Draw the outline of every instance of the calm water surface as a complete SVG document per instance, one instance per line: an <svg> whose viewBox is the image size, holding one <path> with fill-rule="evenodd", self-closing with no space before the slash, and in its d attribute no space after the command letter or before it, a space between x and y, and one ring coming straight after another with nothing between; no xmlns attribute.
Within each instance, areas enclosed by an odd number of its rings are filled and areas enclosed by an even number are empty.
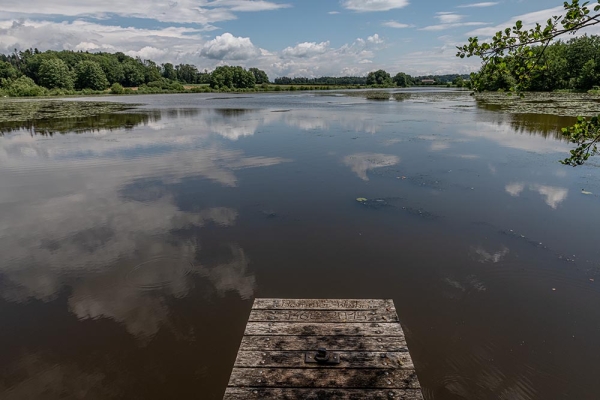
<svg viewBox="0 0 600 400"><path fill-rule="evenodd" d="M0 399L219 399L223 394L254 297L321 298L394 298L427 399L600 399L600 172L597 162L575 169L559 165L570 146L556 138L557 129L571 120L546 115L512 115L484 106L463 93L416 95L387 102L303 93L299 94L138 96L109 99L146 105L120 116L91 118L89 130L79 123L51 135L52 126L44 122L42 134L12 126L0 140Z"/></svg>

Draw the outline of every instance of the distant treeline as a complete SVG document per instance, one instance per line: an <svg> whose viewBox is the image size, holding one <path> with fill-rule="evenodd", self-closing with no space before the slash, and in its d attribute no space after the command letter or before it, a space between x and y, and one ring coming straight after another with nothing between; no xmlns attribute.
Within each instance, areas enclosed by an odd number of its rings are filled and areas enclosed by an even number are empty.
<svg viewBox="0 0 600 400"><path fill-rule="evenodd" d="M365 77L360 77L348 76L346 77L320 77L316 78L298 77L283 77L275 78L274 81L275 84L284 85L365 85L367 78Z"/></svg>
<svg viewBox="0 0 600 400"><path fill-rule="evenodd" d="M532 48L532 59L544 66L543 70L532 75L527 90L536 91L573 90L577 91L600 90L600 36L593 35L574 38L567 41L558 41L551 44L546 48L538 46ZM473 79L477 79L482 85L482 89L492 91L510 89L516 82L515 76L509 73L491 73L489 68L483 67L479 73L473 75ZM504 61L509 65L508 70L517 73L518 69L510 66L516 62L507 56Z"/></svg>
<svg viewBox="0 0 600 400"><path fill-rule="evenodd" d="M449 83L463 82L469 80L469 74L464 74L434 75L413 77L407 74L400 72L392 77L386 70L380 70L369 73L366 77L355 76L339 77L319 77L315 78L299 77L283 77L275 78L274 83L282 85L338 85L399 86L404 87L416 85L430 84L445 85ZM434 82L426 82L430 80Z"/></svg>
<svg viewBox="0 0 600 400"><path fill-rule="evenodd" d="M418 76L413 78L416 85L423 84L422 82L425 81L433 80L434 84L441 85L445 85L449 83L464 82L470 79L470 74L447 74L445 75L434 75Z"/></svg>
<svg viewBox="0 0 600 400"><path fill-rule="evenodd" d="M24 51L16 51L8 55L0 54L0 96L32 96L106 93L108 88L112 94L133 93L196 92L241 90L245 91L268 90L305 90L364 87L404 87L425 84L447 84L451 82L459 86L463 86L463 80L457 75L451 75L424 77L416 77L400 72L392 77L388 72L381 70L371 72L365 77L320 77L316 78L290 77L276 78L272 87L269 78L265 72L257 68L246 69L239 66L220 66L211 72L198 70L196 66L189 64L174 65L170 63L158 64L154 61L131 57L121 52L113 53L101 52L97 53L68 51L50 51L42 52L37 49L29 49Z"/></svg>

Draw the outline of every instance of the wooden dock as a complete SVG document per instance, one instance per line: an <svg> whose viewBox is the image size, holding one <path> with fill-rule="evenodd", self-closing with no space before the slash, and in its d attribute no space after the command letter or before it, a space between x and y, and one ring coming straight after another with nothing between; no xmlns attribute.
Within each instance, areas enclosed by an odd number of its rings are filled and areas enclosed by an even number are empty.
<svg viewBox="0 0 600 400"><path fill-rule="evenodd" d="M255 299L224 398L228 400L244 399L423 399L421 389L392 300Z"/></svg>

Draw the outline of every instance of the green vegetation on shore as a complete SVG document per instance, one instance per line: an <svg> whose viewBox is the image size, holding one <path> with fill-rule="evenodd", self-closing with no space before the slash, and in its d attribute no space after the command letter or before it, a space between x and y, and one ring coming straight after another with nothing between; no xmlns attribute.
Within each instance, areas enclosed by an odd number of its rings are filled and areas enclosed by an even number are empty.
<svg viewBox="0 0 600 400"><path fill-rule="evenodd" d="M522 82L521 91L571 91L582 92L591 91L600 92L600 36L584 36L573 38L567 41L557 41L544 46L539 45L531 47L530 51L537 59L537 63L543 67L532 72L527 80ZM519 68L519 59L512 57L508 57L504 59L507 69L500 71L491 64L484 65L479 73L474 75L473 79L479 91L486 91L509 90L517 85L523 72Z"/></svg>
<svg viewBox="0 0 600 400"><path fill-rule="evenodd" d="M393 76L383 70L374 71L363 77L321 77L317 78L289 77L276 78L272 84L266 73L258 68L245 68L238 66L219 66L213 72L199 71L195 65L165 63L160 65L153 61L130 57L122 53L97 53L66 51L51 51L41 52L35 48L6 55L0 53L0 96L19 97L111 94L197 93L216 92L280 91L404 87L426 84L431 85L450 85L462 86L465 76L455 75L416 77L400 72Z"/></svg>
<svg viewBox="0 0 600 400"><path fill-rule="evenodd" d="M413 77L407 74L400 72L392 77L386 70L379 70L370 72L367 76L362 77L358 76L332 77L327 76L314 78L300 77L281 77L273 79L275 84L284 85L312 85L343 86L360 88L369 87L373 88L396 87L404 87L424 85L443 85L445 86L449 84L460 87L466 85L470 75L451 74L419 76Z"/></svg>
<svg viewBox="0 0 600 400"><path fill-rule="evenodd" d="M516 21L514 25L496 33L490 41L479 42L478 37L471 37L465 45L459 46L457 56L462 58L475 56L481 58L483 64L479 73L472 75L472 87L477 91L507 89L522 96L524 92L534 90L570 89L589 90L591 94L600 94L600 39L596 36L584 36L570 40L565 43L557 40L563 35L576 33L582 29L600 24L600 0L592 7L588 1L580 5L579 0L563 3L564 12L547 19L545 25L538 24L527 30L521 20ZM575 166L584 164L590 157L600 154L598 147L600 140L600 115L589 117L579 115L574 125L562 129L562 134L577 147L570 151L570 156L560 162L566 165Z"/></svg>

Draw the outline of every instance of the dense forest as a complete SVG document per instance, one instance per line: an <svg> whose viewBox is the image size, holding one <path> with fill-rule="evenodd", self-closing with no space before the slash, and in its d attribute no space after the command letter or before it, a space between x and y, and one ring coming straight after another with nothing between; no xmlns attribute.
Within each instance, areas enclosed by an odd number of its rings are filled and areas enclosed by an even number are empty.
<svg viewBox="0 0 600 400"><path fill-rule="evenodd" d="M111 92L118 94L126 92L130 88L135 87L139 92L148 93L171 91L184 91L184 85L207 84L214 90L252 88L257 84L268 83L269 79L264 71L254 68L247 70L241 67L220 66L211 73L199 71L196 66L188 64L175 65L168 63L159 65L153 61L130 57L122 53L96 53L65 51L51 51L41 52L35 48L6 55L0 53L0 91L11 96L27 96L73 94L77 91L86 93L103 92L110 87Z"/></svg>
<svg viewBox="0 0 600 400"><path fill-rule="evenodd" d="M584 36L565 41L557 41L547 46L536 46L531 49L535 58L542 67L531 76L525 89L531 91L544 91L567 90L580 91L597 90L600 85L600 36ZM504 61L509 66L508 71L498 72L492 70L491 66L484 66L478 74L474 74L472 79L477 79L481 90L495 91L500 90L507 90L514 86L517 79L515 75L517 68L511 68L512 59L508 56Z"/></svg>

